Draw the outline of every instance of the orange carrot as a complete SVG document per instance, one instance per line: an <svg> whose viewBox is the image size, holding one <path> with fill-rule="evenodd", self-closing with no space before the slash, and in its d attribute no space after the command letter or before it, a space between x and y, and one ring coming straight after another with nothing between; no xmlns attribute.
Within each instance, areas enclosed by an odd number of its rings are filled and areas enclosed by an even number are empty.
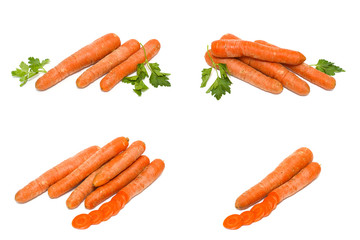
<svg viewBox="0 0 360 240"><path fill-rule="evenodd" d="M118 174L124 170L140 157L143 152L144 152L146 147L145 146L144 142L140 141L135 141L123 152L109 161L108 163L104 165L103 169L96 175L93 181L93 185L96 187L102 186L118 175Z"/></svg>
<svg viewBox="0 0 360 240"><path fill-rule="evenodd" d="M100 82L100 86L103 91L109 91L125 77L132 73L136 72L137 65L145 62L145 56L144 49L141 48L126 60L111 70ZM160 48L160 44L158 40L152 39L144 45L147 60L149 61L159 52Z"/></svg>
<svg viewBox="0 0 360 240"><path fill-rule="evenodd" d="M73 227L79 229L86 229L91 226L92 222L90 215L86 214L80 214L73 219L72 224Z"/></svg>
<svg viewBox="0 0 360 240"><path fill-rule="evenodd" d="M303 64L295 65L284 65L289 69L303 78L316 85L326 90L330 90L334 89L336 85L336 81L333 77L326 74L312 67L305 63L301 63ZM260 40L255 41L255 42L266 45L275 47L277 46L273 45L261 40Z"/></svg>
<svg viewBox="0 0 360 240"><path fill-rule="evenodd" d="M283 86L289 90L299 95L304 96L309 94L310 88L308 84L293 73L281 64L280 63L276 63L259 60L253 58L247 57L240 57L239 59L243 62L247 64L268 76L277 80L282 83ZM240 39L234 35L230 34L226 34L220 38L223 39Z"/></svg>
<svg viewBox="0 0 360 240"><path fill-rule="evenodd" d="M49 187L48 193L51 198L56 198L62 195L72 189L77 185L84 179L93 172L106 162L118 154L126 149L128 145L128 138L120 137L113 140L101 148L77 168L67 176L56 183Z"/></svg>
<svg viewBox="0 0 360 240"><path fill-rule="evenodd" d="M79 166L97 151L100 148L97 146L92 146L75 155L62 162L44 173L36 179L17 192L15 196L15 200L19 203L24 203L31 200L46 191L50 186L66 176Z"/></svg>
<svg viewBox="0 0 360 240"><path fill-rule="evenodd" d="M88 69L83 73L80 76L77 80L76 83L79 88L83 88L87 86L105 74L125 60L139 49L140 45L138 41L134 39L130 39L118 48Z"/></svg>
<svg viewBox="0 0 360 240"><path fill-rule="evenodd" d="M155 159L132 181L117 193L117 195L125 194L123 195L126 196L127 200L126 202L130 201L131 199L140 193L155 181L161 174L164 169L165 165L163 161L159 159Z"/></svg>
<svg viewBox="0 0 360 240"><path fill-rule="evenodd" d="M91 223L92 225L96 225L100 223L101 222L103 218L103 214L102 211L98 210L94 210L90 212L89 211L89 215L91 219Z"/></svg>
<svg viewBox="0 0 360 240"><path fill-rule="evenodd" d="M100 206L99 211L103 212L102 213L102 221L106 221L112 217L113 216L114 206L113 208L113 203L110 201L105 203Z"/></svg>
<svg viewBox="0 0 360 240"><path fill-rule="evenodd" d="M66 202L66 204L69 209L73 209L78 207L90 193L91 193L97 188L93 185L93 181L96 175L102 169L100 166L100 168L93 172L82 181L72 192L68 198Z"/></svg>
<svg viewBox="0 0 360 240"><path fill-rule="evenodd" d="M113 179L104 185L99 187L94 191L87 196L85 200L85 207L88 209L92 209L116 193L134 179L150 162L148 156L142 155L132 164Z"/></svg>
<svg viewBox="0 0 360 240"><path fill-rule="evenodd" d="M236 39L223 40L219 40L213 41L211 45L212 52L213 56L226 58L233 57L240 57L245 56L261 60L272 62L284 63L294 65L300 64L306 60L305 56L299 52L291 50L285 49L276 48L268 46L254 42Z"/></svg>
<svg viewBox="0 0 360 240"><path fill-rule="evenodd" d="M262 218L268 216L276 207L281 201L294 194L298 192L316 179L320 173L321 169L320 165L315 162L311 162L297 173L296 175L279 187L270 192L261 203L259 203L253 206L250 211L243 212L238 216L235 214L229 216L224 220L223 225L225 228L232 229L237 229L244 225L249 225L254 222L258 221Z"/></svg>
<svg viewBox="0 0 360 240"><path fill-rule="evenodd" d="M265 75L253 68L237 59L227 58L218 58L211 54L211 51L208 51L205 55L205 59L208 65L213 66L213 64L209 56L210 55L213 60L216 64L221 63L226 64L229 74L250 84L258 88L263 90L274 94L278 94L282 92L283 88L282 84L278 81Z"/></svg>
<svg viewBox="0 0 360 240"><path fill-rule="evenodd" d="M286 182L290 179L296 174L313 160L313 155L311 151L307 148L304 147L297 150L280 163L276 169L265 177L263 180L239 196L236 201L235 207L241 210L245 209L264 198L265 196L273 190Z"/></svg>
<svg viewBox="0 0 360 240"><path fill-rule="evenodd" d="M45 90L53 86L69 76L80 70L93 64L104 57L111 52L120 46L121 42L119 38L116 34L111 33L105 35L79 50L64 60L37 80L35 85L38 90Z"/></svg>

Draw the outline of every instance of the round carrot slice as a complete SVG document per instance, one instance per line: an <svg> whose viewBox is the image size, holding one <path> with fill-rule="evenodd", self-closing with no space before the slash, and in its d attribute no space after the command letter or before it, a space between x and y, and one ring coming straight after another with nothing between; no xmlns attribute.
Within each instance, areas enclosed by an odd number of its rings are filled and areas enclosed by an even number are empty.
<svg viewBox="0 0 360 240"><path fill-rule="evenodd" d="M102 221L103 217L103 212L99 210L94 210L90 212L89 211L89 215L91 219L91 223L94 225L96 225L100 223Z"/></svg>
<svg viewBox="0 0 360 240"><path fill-rule="evenodd" d="M243 225L242 220L238 214L234 214L229 216L224 220L223 225L224 227L228 229L234 230L238 229Z"/></svg>
<svg viewBox="0 0 360 240"><path fill-rule="evenodd" d="M124 201L121 199L111 199L110 201L113 205L113 212L112 216L114 216L118 214L120 210L124 207Z"/></svg>
<svg viewBox="0 0 360 240"><path fill-rule="evenodd" d="M245 211L241 213L239 217L241 218L242 225L249 225L254 222L255 214L253 212L249 211Z"/></svg>
<svg viewBox="0 0 360 240"><path fill-rule="evenodd" d="M73 227L79 229L86 229L91 226L91 217L87 214L80 214L73 219L72 224Z"/></svg>
<svg viewBox="0 0 360 240"><path fill-rule="evenodd" d="M269 202L264 201L261 203L259 204L262 205L264 209L264 217L267 217L272 211L272 207Z"/></svg>
<svg viewBox="0 0 360 240"><path fill-rule="evenodd" d="M264 216L265 212L264 214L264 208L259 204L257 204L253 206L250 211L254 213L254 217L253 221L255 222L261 220Z"/></svg>
<svg viewBox="0 0 360 240"><path fill-rule="evenodd" d="M102 216L102 221L106 221L113 215L113 211L114 209L113 204L111 202L107 202L103 204L102 204L100 208L99 207L99 211L101 211L103 215Z"/></svg>
<svg viewBox="0 0 360 240"><path fill-rule="evenodd" d="M270 195L269 195L264 199L263 203L264 201L264 204L268 204L270 207L271 211L272 211L276 208L277 204L277 199L274 197Z"/></svg>

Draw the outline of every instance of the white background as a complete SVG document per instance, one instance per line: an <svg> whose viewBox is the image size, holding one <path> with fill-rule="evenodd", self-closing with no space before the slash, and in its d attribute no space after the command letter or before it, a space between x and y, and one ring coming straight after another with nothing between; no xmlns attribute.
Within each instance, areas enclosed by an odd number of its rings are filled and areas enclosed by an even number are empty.
<svg viewBox="0 0 360 240"><path fill-rule="evenodd" d="M14 1L0 3L1 41L0 120L1 198L1 239L18 239L22 238L45 239L259 239L264 237L274 239L324 239L328 238L359 239L358 223L359 209L358 173L359 165L359 107L360 93L358 24L360 19L356 1L179 1ZM118 136L128 136L131 141L142 140L147 144L146 154L152 159L161 158L167 163L164 173L154 184L134 199L116 216L106 222L83 231L72 228L71 221L77 214L89 212L81 205L77 210L68 210L64 204L68 195L51 200L46 193L26 204L17 204L13 196L22 187L48 169L88 146L96 144L102 146ZM285 48L296 49L306 55L308 63L316 63L319 58L324 58L344 68L347 72L336 75L337 85L333 91L326 91L311 84L311 93L304 98L285 90L279 95L271 95L232 77L232 93L218 101L200 88L202 68L208 67L203 58L207 45L226 33L232 33L246 40L262 39ZM140 97L133 93L130 85L120 84L108 93L100 91L99 80L83 90L74 85L79 72L45 92L35 90L35 79L23 86L9 73L29 57L50 58L49 69L74 52L108 32L115 32L123 41L134 38L143 43L155 37L162 43L161 52L152 60L159 63L163 71L171 73L171 88L152 88ZM304 145L313 151L314 159L322 165L322 173L318 179L302 191L281 203L271 215L261 221L232 232L222 227L222 222L229 214L240 213L234 206L235 198L248 188L259 181L292 152Z"/></svg>

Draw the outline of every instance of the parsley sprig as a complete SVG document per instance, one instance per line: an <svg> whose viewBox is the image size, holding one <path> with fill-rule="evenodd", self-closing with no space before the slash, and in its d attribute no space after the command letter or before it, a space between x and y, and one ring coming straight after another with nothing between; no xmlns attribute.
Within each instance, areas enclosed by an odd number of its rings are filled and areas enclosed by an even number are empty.
<svg viewBox="0 0 360 240"><path fill-rule="evenodd" d="M210 58L212 62L212 67L203 69L202 72L202 82L200 87L203 88L207 85L207 83L210 78L213 67L214 68L217 75L217 77L213 84L210 87L206 92L206 93L210 93L218 100L220 100L222 96L226 94L226 92L231 93L230 85L232 84L228 76L228 70L226 64L218 63L217 65L213 60L209 52L209 47L207 47L207 53ZM220 75L219 74L217 69L219 69Z"/></svg>
<svg viewBox="0 0 360 240"><path fill-rule="evenodd" d="M25 85L28 81L30 79L39 73L44 73L48 72L44 69L44 65L48 64L51 61L48 59L44 59L46 60L40 61L38 58L30 57L28 59L28 64L27 64L23 61L19 64L19 68L11 72L12 76L20 78L19 81L20 81L20 85L21 87Z"/></svg>
<svg viewBox="0 0 360 240"><path fill-rule="evenodd" d="M336 73L345 72L345 70L338 66L334 65L334 63L332 62L330 62L324 59L319 59L317 64L312 64L309 66L315 66L316 69L327 74L327 75L334 76L335 74Z"/></svg>
<svg viewBox="0 0 360 240"><path fill-rule="evenodd" d="M143 92L144 92L150 88L144 83L144 78L149 78L149 80L150 84L156 88L160 86L170 87L171 85L169 81L169 77L170 73L162 73L158 63L149 63L144 46L141 44L142 49L143 47L145 58L145 62L137 65L137 68L136 75L129 77L124 78L121 82L128 83L129 83L135 86L134 87L133 91L139 96L141 96ZM151 74L150 75L150 79L146 67L150 70Z"/></svg>

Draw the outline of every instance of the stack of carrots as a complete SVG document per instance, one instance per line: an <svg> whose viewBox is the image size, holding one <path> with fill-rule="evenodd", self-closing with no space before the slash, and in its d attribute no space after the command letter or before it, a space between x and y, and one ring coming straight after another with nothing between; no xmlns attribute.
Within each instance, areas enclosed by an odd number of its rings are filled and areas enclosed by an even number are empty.
<svg viewBox="0 0 360 240"><path fill-rule="evenodd" d="M129 40L122 45L120 39L115 33L110 33L101 37L90 44L82 48L65 59L37 80L35 85L38 90L46 90L60 82L69 76L85 68L90 66L76 81L77 86L80 88L85 88L96 80L105 75L100 82L100 86L103 91L109 91L122 80L122 79L136 71L137 65L145 62L145 51L147 60L149 61L160 51L160 44L158 40L154 39L148 41L143 47L144 49L140 48L140 43L134 39Z"/></svg>
<svg viewBox="0 0 360 240"><path fill-rule="evenodd" d="M19 203L26 203L48 190L49 198L57 198L70 191L73 190L65 203L70 210L78 207L84 200L86 209L92 209L94 208L115 194L111 201L103 204L99 209L93 211L88 214L81 214L73 220L73 227L81 229L87 228L92 224L97 224L108 219L118 213L128 201L141 192L146 188L160 176L165 166L162 160L156 159L151 162L147 156L143 155L145 148L144 142L140 141L136 141L129 145L129 139L124 137L120 137L113 140L101 148L97 146L92 146L83 150L49 170L17 192L14 199Z"/></svg>
<svg viewBox="0 0 360 240"><path fill-rule="evenodd" d="M320 164L313 162L313 155L310 149L304 147L297 150L280 163L276 169L268 175L260 182L239 196L236 201L235 206L237 209L242 210L246 209L253 205L254 205L249 211L245 211L240 214L234 214L229 216L224 220L223 224L225 228L235 230L245 225L249 225L260 220L264 217L268 216L277 206L280 202L296 193L305 187L317 178L321 170ZM257 203L262 200L262 202Z"/></svg>
<svg viewBox="0 0 360 240"><path fill-rule="evenodd" d="M309 94L310 88L306 80L326 90L331 90L335 88L336 82L334 78L316 69L305 63L306 58L301 52L280 48L264 41L258 40L254 42L242 40L236 36L231 34L226 34L219 40L213 41L211 45L211 50L205 54L205 59L208 65L212 66L219 63L226 64L229 74L246 82L260 89L275 94L282 93L283 87L301 96L305 96ZM211 61L211 57L214 62Z"/></svg>

